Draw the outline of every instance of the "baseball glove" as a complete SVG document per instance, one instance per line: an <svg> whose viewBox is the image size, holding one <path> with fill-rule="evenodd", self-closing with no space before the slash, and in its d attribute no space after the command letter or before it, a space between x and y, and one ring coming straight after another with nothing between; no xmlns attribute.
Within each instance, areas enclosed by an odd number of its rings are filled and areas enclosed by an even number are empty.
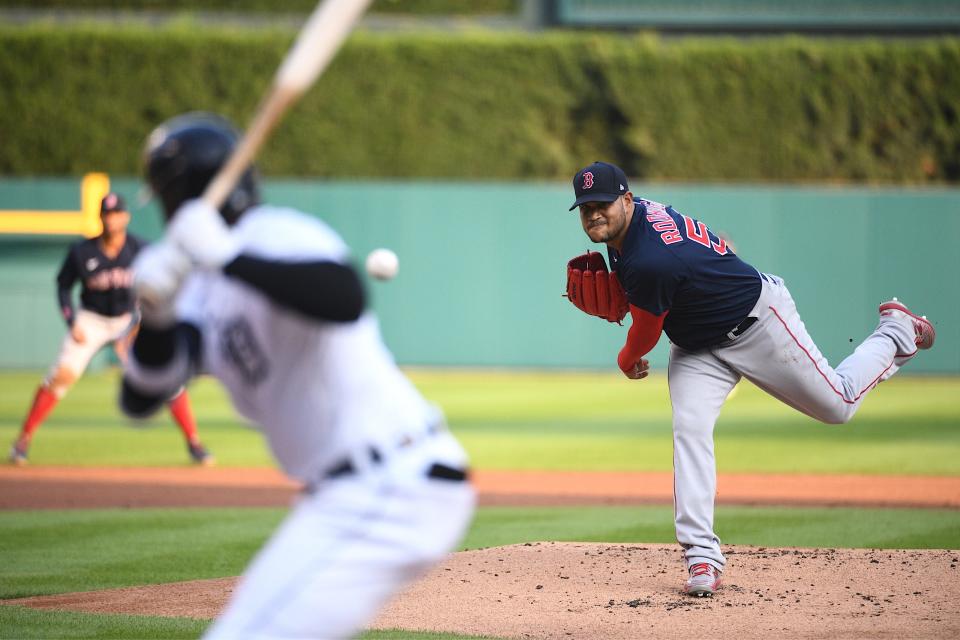
<svg viewBox="0 0 960 640"><path fill-rule="evenodd" d="M621 323L628 310L628 304L623 290L615 273L609 272L602 254L589 251L570 260L567 265L567 287L566 296L577 308L590 315L600 317L610 322Z"/></svg>

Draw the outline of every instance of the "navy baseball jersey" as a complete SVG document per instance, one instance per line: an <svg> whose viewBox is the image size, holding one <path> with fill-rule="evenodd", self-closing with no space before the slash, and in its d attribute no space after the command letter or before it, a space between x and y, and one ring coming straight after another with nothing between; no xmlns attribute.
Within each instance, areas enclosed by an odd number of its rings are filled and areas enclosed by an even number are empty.
<svg viewBox="0 0 960 640"><path fill-rule="evenodd" d="M737 257L726 242L708 230L705 224L681 214L668 206L636 197L634 214L620 252L608 247L609 260L631 304L655 315L669 312L664 321L664 331L673 343L688 350L695 350L718 344L728 339L726 334L735 328L752 310L760 296L761 282L758 271Z"/></svg>
<svg viewBox="0 0 960 640"><path fill-rule="evenodd" d="M74 315L71 290L78 279L81 283L80 305L85 309L106 317L116 317L132 311L134 307L134 297L131 289L132 279L131 265L138 252L148 243L128 232L124 246L114 259L105 255L101 249L97 238L81 240L71 246L57 277L58 295L61 310L68 324L72 324Z"/></svg>

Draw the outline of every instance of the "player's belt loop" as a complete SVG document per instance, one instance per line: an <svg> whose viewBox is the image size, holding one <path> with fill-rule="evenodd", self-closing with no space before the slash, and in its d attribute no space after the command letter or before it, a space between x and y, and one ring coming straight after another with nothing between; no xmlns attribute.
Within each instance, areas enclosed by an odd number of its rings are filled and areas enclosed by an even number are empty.
<svg viewBox="0 0 960 640"><path fill-rule="evenodd" d="M384 459L379 450L374 447L370 447L361 455L363 462L358 464L352 457L348 457L328 469L323 475L324 478L331 479L353 474L358 472L359 468L365 468L379 464Z"/></svg>
<svg viewBox="0 0 960 640"><path fill-rule="evenodd" d="M439 462L431 464L425 475L430 479L452 482L465 482L471 477L468 469L455 468ZM353 475L359 471L352 461L348 459L332 467L322 476L325 481ZM316 492L318 485L310 483L303 488L303 492L310 495ZM375 463L379 463L380 459L371 459ZM372 456L375 450L371 450Z"/></svg>
<svg viewBox="0 0 960 640"><path fill-rule="evenodd" d="M395 444L393 449L385 449L369 446L356 454L347 456L331 466L318 476L323 480L331 480L359 473L365 470L379 465L395 451L417 444L425 439L448 431L445 422L441 419L430 423L424 431L417 435L401 437ZM469 477L469 470L450 467L442 463L435 463L427 471L426 476L433 479L457 482L466 481ZM304 493L313 494L317 488L316 484L310 483L304 489Z"/></svg>
<svg viewBox="0 0 960 640"><path fill-rule="evenodd" d="M727 335L728 339L733 340L735 339L747 331L753 324L757 322L758 317L748 316L731 331Z"/></svg>

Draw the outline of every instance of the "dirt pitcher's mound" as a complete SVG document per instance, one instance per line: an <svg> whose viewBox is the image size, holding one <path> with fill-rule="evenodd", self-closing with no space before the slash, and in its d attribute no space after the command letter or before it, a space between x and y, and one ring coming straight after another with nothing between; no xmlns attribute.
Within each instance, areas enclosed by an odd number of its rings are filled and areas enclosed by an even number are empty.
<svg viewBox="0 0 960 640"><path fill-rule="evenodd" d="M714 599L695 599L680 593L684 576L679 549L674 545L621 545L550 542L508 546L460 554L402 595L376 622L377 628L410 627L414 619L418 628L523 638L556 639L700 638L704 637L757 638L955 638L960 636L960 620L955 603L960 596L958 552L938 550L767 549L741 546L727 547L728 565L723 589Z"/></svg>
<svg viewBox="0 0 960 640"><path fill-rule="evenodd" d="M681 594L683 571L677 545L627 545L546 542L517 545L458 553L394 600L375 622L374 627L455 632L514 638L591 639L734 637L740 640L776 637L805 638L960 638L960 616L955 605L960 598L960 552L927 550L769 549L740 546L725 547L729 559L723 588L714 599L694 599ZM224 605L235 581L222 579L5 601L33 607L148 615L210 617Z"/></svg>

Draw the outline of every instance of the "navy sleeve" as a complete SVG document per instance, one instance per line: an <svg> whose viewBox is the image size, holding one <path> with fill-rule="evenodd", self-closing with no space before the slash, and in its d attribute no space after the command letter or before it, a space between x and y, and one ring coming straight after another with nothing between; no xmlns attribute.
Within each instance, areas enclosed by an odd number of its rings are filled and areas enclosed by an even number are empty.
<svg viewBox="0 0 960 640"><path fill-rule="evenodd" d="M365 307L365 294L363 284L352 266L329 261L305 262L280 262L241 254L223 268L226 275L239 279L256 288L276 303L296 311L313 319L336 322L352 322L359 318Z"/></svg>
<svg viewBox="0 0 960 640"><path fill-rule="evenodd" d="M77 244L73 244L70 248L56 278L57 284L57 291L58 305L62 315L68 326L72 326L75 318L75 310L73 302L72 290L74 285L79 278L79 273L76 267L75 253Z"/></svg>

